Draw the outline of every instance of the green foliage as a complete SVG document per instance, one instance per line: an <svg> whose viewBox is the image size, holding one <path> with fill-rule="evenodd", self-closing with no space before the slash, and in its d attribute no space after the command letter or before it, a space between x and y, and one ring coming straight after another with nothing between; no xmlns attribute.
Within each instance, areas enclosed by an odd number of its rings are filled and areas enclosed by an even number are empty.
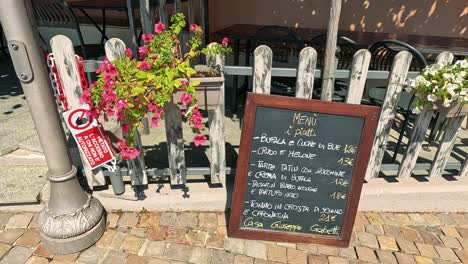
<svg viewBox="0 0 468 264"><path fill-rule="evenodd" d="M201 51L203 30L198 25L190 25L190 29L193 33L192 38L188 41L186 49L182 48L180 41L180 34L186 26L185 18L182 13L176 13L171 17L169 28L159 22L157 32L153 34L144 35L145 45L139 48L140 61L131 56L131 50L127 50L127 55L115 60L111 63L105 61L99 72L98 81L88 90L91 92L90 105L106 118L115 114L122 125L122 130L127 124L130 130L124 134L127 146L134 147L135 143L136 130L141 124L142 119L150 112L155 116L154 124L163 117L163 108L166 103L171 102L174 94L178 91L182 91L190 95L191 101L188 106L189 110L185 115L189 119L194 113L199 115L198 110L193 110L197 105L195 87L200 83L189 80L196 72L192 67L192 63L201 53L208 54L220 54L224 55L231 51L227 43L214 45ZM109 92L115 92L116 99L107 101L105 95ZM204 127L200 124L194 127L195 132L199 132ZM119 100L125 102L128 107L119 107ZM184 54L182 50L187 50Z"/></svg>

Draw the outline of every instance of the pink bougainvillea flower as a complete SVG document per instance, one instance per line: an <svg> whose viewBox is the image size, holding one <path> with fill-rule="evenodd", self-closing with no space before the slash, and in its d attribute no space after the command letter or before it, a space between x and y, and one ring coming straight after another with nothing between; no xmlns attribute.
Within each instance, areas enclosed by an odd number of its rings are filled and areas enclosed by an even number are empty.
<svg viewBox="0 0 468 264"><path fill-rule="evenodd" d="M86 104L90 105L92 104L91 99L91 92L88 90L83 90L82 94L81 95L80 100L79 100L81 104Z"/></svg>
<svg viewBox="0 0 468 264"><path fill-rule="evenodd" d="M190 31L194 32L198 30L199 26L197 24L193 23L194 24L191 24L189 28L190 30Z"/></svg>
<svg viewBox="0 0 468 264"><path fill-rule="evenodd" d="M151 127L155 128L158 127L158 118L156 117L152 117L151 120Z"/></svg>
<svg viewBox="0 0 468 264"><path fill-rule="evenodd" d="M133 51L129 48L127 48L125 52L125 55L130 58L134 57L133 56Z"/></svg>
<svg viewBox="0 0 468 264"><path fill-rule="evenodd" d="M183 86L187 86L188 85L188 81L184 80L181 80L181 85Z"/></svg>
<svg viewBox="0 0 468 264"><path fill-rule="evenodd" d="M164 114L164 110L163 108L159 108L154 112L155 116L155 117L159 118L157 119L162 118L160 117Z"/></svg>
<svg viewBox="0 0 468 264"><path fill-rule="evenodd" d="M147 55L149 52L149 50L147 46L141 46L140 48L139 46L139 51L140 59L144 59Z"/></svg>
<svg viewBox="0 0 468 264"><path fill-rule="evenodd" d="M180 102L183 104L190 104L192 101L192 97L191 95L187 93L183 93L180 99Z"/></svg>
<svg viewBox="0 0 468 264"><path fill-rule="evenodd" d="M132 160L136 159L139 155L140 153L136 148L132 147L127 147L126 142L122 140L119 139L117 143L118 148L121 155L124 160Z"/></svg>
<svg viewBox="0 0 468 264"><path fill-rule="evenodd" d="M144 71L145 70L149 70L151 68L151 64L150 63L146 61L142 61L138 67L139 69Z"/></svg>
<svg viewBox="0 0 468 264"><path fill-rule="evenodd" d="M154 30L157 34L161 34L165 28L164 22L163 24L160 20L159 22L155 24L154 29Z"/></svg>
<svg viewBox="0 0 468 264"><path fill-rule="evenodd" d="M153 34L151 33L147 34L142 34L142 38L144 42L150 42L153 38Z"/></svg>
<svg viewBox="0 0 468 264"><path fill-rule="evenodd" d="M113 109L109 108L108 108L104 111L106 111L106 115L108 116L112 116L116 113L115 112Z"/></svg>
<svg viewBox="0 0 468 264"><path fill-rule="evenodd" d="M139 155L140 153L136 148L132 147L128 148L125 148L121 150L120 151L121 154L123 159L126 160L132 160L136 159Z"/></svg>
<svg viewBox="0 0 468 264"><path fill-rule="evenodd" d="M123 99L118 99L115 104L115 107L118 112L121 112L122 109L127 108L128 108L128 106L127 102Z"/></svg>
<svg viewBox="0 0 468 264"><path fill-rule="evenodd" d="M159 58L157 57L159 56L155 55L151 57L152 60L156 60Z"/></svg>
<svg viewBox="0 0 468 264"><path fill-rule="evenodd" d="M221 42L222 45L224 45L228 44L229 40L227 37L224 37Z"/></svg>
<svg viewBox="0 0 468 264"><path fill-rule="evenodd" d="M86 116L89 120L96 119L99 117L99 112L96 108L92 108L90 109L86 112Z"/></svg>
<svg viewBox="0 0 468 264"><path fill-rule="evenodd" d="M116 114L117 119L120 120L124 119L124 115L122 111L117 111Z"/></svg>
<svg viewBox="0 0 468 264"><path fill-rule="evenodd" d="M121 126L123 134L124 133L128 133L130 130L130 125L125 123L124 122Z"/></svg>
<svg viewBox="0 0 468 264"><path fill-rule="evenodd" d="M150 112L154 112L157 108L157 104L154 102L152 102L148 104L148 111Z"/></svg>
<svg viewBox="0 0 468 264"><path fill-rule="evenodd" d="M124 140L118 139L117 143L117 147L120 149L126 148L126 142Z"/></svg>
<svg viewBox="0 0 468 264"><path fill-rule="evenodd" d="M110 104L114 102L117 98L116 95L116 91L110 90L106 91L105 91L101 94L102 98L106 104Z"/></svg>
<svg viewBox="0 0 468 264"><path fill-rule="evenodd" d="M196 135L193 139L193 141L195 145L196 146L200 146L204 145L206 141L206 137L203 135Z"/></svg>
<svg viewBox="0 0 468 264"><path fill-rule="evenodd" d="M190 122L193 124L194 128L201 130L203 129L202 117L197 107L194 107L192 113L191 117L190 118Z"/></svg>

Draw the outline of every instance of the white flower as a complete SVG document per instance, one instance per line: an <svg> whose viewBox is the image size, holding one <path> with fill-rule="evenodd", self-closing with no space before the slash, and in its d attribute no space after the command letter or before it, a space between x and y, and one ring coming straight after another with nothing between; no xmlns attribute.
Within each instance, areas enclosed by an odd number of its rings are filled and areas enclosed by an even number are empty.
<svg viewBox="0 0 468 264"><path fill-rule="evenodd" d="M413 114L420 114L421 112L421 110L417 107L412 110Z"/></svg>
<svg viewBox="0 0 468 264"><path fill-rule="evenodd" d="M443 73L442 76L443 78L447 79L451 79L455 76L451 73Z"/></svg>
<svg viewBox="0 0 468 264"><path fill-rule="evenodd" d="M465 95L463 99L464 102L468 102L468 95Z"/></svg>
<svg viewBox="0 0 468 264"><path fill-rule="evenodd" d="M414 84L416 84L411 86L415 86L426 82L426 79L423 77L425 76L419 75L414 79Z"/></svg>
<svg viewBox="0 0 468 264"><path fill-rule="evenodd" d="M446 108L450 107L451 103L452 103L451 100L447 99L445 99L443 105L443 107L447 107Z"/></svg>
<svg viewBox="0 0 468 264"><path fill-rule="evenodd" d="M455 65L459 65L463 68L468 68L468 61L466 60L459 60L455 62Z"/></svg>
<svg viewBox="0 0 468 264"><path fill-rule="evenodd" d="M429 94L428 96L427 94L427 100L431 102L436 102L438 98L437 95L433 94Z"/></svg>

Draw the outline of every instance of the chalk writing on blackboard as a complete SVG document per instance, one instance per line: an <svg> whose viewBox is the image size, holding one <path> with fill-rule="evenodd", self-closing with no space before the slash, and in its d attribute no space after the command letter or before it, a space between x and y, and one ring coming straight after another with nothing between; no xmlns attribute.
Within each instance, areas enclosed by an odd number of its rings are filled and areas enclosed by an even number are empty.
<svg viewBox="0 0 468 264"><path fill-rule="evenodd" d="M364 118L339 116L324 114L260 107L257 108L247 182L248 187L244 194L244 205L242 211L241 228L256 228L294 232L334 235L339 237L345 211L346 199L349 188L349 183L352 177L353 163L356 155ZM335 137L336 133L347 130L351 132L345 136Z"/></svg>
<svg viewBox="0 0 468 264"><path fill-rule="evenodd" d="M350 237L368 158L361 153L369 153L375 131L378 108L296 99L285 99L276 96L256 95L250 94L247 105L239 154L230 225L229 229L230 235L247 238L251 237L278 241L307 242L311 241L346 246ZM363 138L366 133L370 138Z"/></svg>

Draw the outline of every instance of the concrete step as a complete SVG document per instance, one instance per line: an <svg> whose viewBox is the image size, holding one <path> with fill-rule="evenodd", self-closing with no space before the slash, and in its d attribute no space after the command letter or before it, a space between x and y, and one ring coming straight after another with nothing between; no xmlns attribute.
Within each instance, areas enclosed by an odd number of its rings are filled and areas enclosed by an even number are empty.
<svg viewBox="0 0 468 264"><path fill-rule="evenodd" d="M27 166L21 165L22 166L14 165L0 165L0 205L13 204L18 204L37 203L41 200L40 194L47 180L46 178L47 166L43 165L31 165Z"/></svg>

